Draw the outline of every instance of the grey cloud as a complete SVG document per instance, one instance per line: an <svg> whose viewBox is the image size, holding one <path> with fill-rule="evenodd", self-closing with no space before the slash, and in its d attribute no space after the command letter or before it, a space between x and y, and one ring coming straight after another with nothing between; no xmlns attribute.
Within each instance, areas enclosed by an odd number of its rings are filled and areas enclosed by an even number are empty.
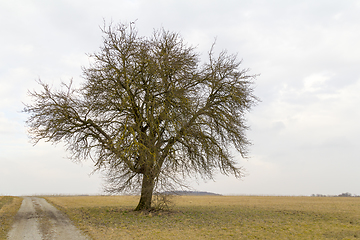
<svg viewBox="0 0 360 240"><path fill-rule="evenodd" d="M313 193L336 194L346 191L359 194L356 183L360 180L356 171L359 166L358 156L360 129L358 125L360 117L358 112L360 84L359 66L360 62L359 1L285 1L281 0L263 1L161 1L130 0L114 1L35 1L0 1L0 26L2 30L0 41L0 90L1 134L11 135L11 143L0 145L0 160L12 174L18 166L24 166L33 160L42 166L39 177L33 180L40 186L29 193L52 191L49 186L54 183L58 192L64 191L64 185L72 192L81 191L81 184L72 188L70 182L82 178L78 181L86 185L88 171L74 164L70 180L62 186L59 179L46 174L47 171L63 174L72 163L64 158L67 153L46 144L34 147L28 144L26 134L17 132L24 123L25 115L21 115L22 101L29 101L25 91L38 87L35 80L39 78L56 86L61 80L68 81L72 76L77 82L81 81L81 67L90 64L86 54L97 51L102 41L100 27L105 22L136 21L140 35L150 35L154 29L162 27L169 30L180 32L190 44L198 46L198 50L204 57L217 36L216 52L226 49L231 53L238 53L244 68L251 68L250 74L262 74L257 78L255 93L262 101L247 116L251 130L247 133L254 144L251 149L251 157L247 162L239 158L239 163L248 169L249 176L242 181L221 177L217 183L208 182L199 186L204 189L214 189L222 193L295 194L309 194ZM0 173L0 188L8 194L25 192L13 177L13 188L2 185L4 181ZM98 191L100 184L99 178L88 180L95 185L86 191ZM28 172L26 179L30 182L35 173ZM236 186L236 191L225 190L225 186ZM50 183L46 186L39 185L44 178ZM13 154L19 147L25 154ZM338 178L335 182L332 178L338 169ZM55 151L59 156L49 160ZM75 171L81 171L76 178ZM21 171L27 171L25 166Z"/></svg>

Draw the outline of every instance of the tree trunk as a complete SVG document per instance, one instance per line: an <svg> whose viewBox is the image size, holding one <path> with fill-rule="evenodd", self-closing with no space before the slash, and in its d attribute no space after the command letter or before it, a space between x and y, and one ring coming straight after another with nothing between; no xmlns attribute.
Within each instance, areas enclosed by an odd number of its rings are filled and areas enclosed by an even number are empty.
<svg viewBox="0 0 360 240"><path fill-rule="evenodd" d="M142 184L141 195L140 200L137 207L136 206L135 211L150 210L151 210L151 202L153 193L154 185L154 177L150 176L144 174L143 177Z"/></svg>

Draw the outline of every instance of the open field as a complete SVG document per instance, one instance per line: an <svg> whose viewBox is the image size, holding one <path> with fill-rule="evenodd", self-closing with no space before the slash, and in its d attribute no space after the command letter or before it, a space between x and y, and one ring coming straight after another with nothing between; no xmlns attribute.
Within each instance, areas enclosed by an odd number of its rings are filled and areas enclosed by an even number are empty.
<svg viewBox="0 0 360 240"><path fill-rule="evenodd" d="M11 228L13 221L13 219L17 212L20 207L22 200L22 198L16 197L4 196L0 196L0 239L2 240L7 238L7 234L8 232Z"/></svg>
<svg viewBox="0 0 360 240"><path fill-rule="evenodd" d="M174 205L171 212L145 213L133 212L138 200L135 196L88 196L84 197L45 197L68 215L77 226L95 239L228 239L360 239L360 198L326 197L268 197L246 196L178 196L173 198Z"/></svg>

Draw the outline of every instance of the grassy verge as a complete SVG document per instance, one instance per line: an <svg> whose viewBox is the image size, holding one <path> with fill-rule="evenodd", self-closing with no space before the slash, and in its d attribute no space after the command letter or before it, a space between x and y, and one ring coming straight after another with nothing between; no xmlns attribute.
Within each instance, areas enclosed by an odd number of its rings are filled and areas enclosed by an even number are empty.
<svg viewBox="0 0 360 240"><path fill-rule="evenodd" d="M235 196L180 196L173 199L175 205L171 212L162 212L146 214L132 211L138 201L138 197L128 196L99 196L95 197L47 197L46 199L54 204L71 218L76 225L95 239L181 239L185 238L192 239L360 239L360 198L344 198L288 197L257 197Z"/></svg>
<svg viewBox="0 0 360 240"><path fill-rule="evenodd" d="M22 198L16 197L4 196L0 196L0 240L5 239L7 238L7 234L10 229L14 219L14 217L21 206Z"/></svg>

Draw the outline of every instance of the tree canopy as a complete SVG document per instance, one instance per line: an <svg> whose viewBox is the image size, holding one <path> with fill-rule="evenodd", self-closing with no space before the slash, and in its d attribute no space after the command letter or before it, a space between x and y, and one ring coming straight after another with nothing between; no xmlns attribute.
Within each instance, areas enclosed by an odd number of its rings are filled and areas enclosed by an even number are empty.
<svg viewBox="0 0 360 240"><path fill-rule="evenodd" d="M248 69L242 69L236 55L230 55L225 51L214 57L213 48L209 51L207 63L201 63L199 55L193 47L186 45L179 34L163 30L155 31L151 37L139 37L133 24L127 25L120 24L115 26L111 25L103 29L103 45L98 52L90 55L94 62L88 67L83 67L83 84L78 89L64 83L62 89L54 90L46 83L39 81L43 88L41 92L29 92L34 100L32 104L26 105L24 111L30 115L27 121L29 132L35 143L42 139L55 143L63 141L74 158L80 160L91 158L96 169L107 171L112 189L119 191L141 187L141 197L136 210L150 209L152 196L155 187L170 179L199 175L204 178L212 178L216 171L242 177L242 168L237 165L231 150L235 149L245 158L249 144L245 132L248 128L244 116L258 100L253 94L253 82L256 76L248 74Z"/></svg>

